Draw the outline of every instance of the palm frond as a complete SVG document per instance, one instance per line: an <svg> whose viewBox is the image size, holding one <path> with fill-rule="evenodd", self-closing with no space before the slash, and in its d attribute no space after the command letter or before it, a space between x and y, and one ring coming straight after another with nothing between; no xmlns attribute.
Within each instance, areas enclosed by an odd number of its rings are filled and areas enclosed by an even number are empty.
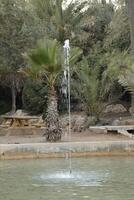
<svg viewBox="0 0 134 200"><path fill-rule="evenodd" d="M79 48L74 47L76 48L71 48L69 61L71 66L73 66L79 58L81 56L82 52L83 51Z"/></svg>
<svg viewBox="0 0 134 200"><path fill-rule="evenodd" d="M126 88L126 90L133 94L134 94L134 69L132 68L133 69L128 71L122 75L119 76L119 83Z"/></svg>
<svg viewBox="0 0 134 200"><path fill-rule="evenodd" d="M37 79L46 77L49 84L54 84L58 76L62 69L62 64L63 62L61 50L59 45L57 41L55 40L42 40L37 43L37 47L29 52L26 57L27 57L29 64L29 65L28 69L24 69L24 73L25 73L30 76Z"/></svg>

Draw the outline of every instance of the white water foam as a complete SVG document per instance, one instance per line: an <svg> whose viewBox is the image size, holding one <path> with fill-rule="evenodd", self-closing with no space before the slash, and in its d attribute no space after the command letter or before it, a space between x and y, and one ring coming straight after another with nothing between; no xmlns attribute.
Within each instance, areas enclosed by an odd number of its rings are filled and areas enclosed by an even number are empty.
<svg viewBox="0 0 134 200"><path fill-rule="evenodd" d="M102 186L105 181L106 183L106 181L110 175L109 172L96 171L84 172L80 171L76 171L72 173L66 172L61 172L57 171L59 172L44 173L42 173L38 175L35 177L34 178L39 181L42 181L48 184L48 183L53 184L62 184L63 182L66 183L71 183L78 186L82 186L86 187L91 186Z"/></svg>

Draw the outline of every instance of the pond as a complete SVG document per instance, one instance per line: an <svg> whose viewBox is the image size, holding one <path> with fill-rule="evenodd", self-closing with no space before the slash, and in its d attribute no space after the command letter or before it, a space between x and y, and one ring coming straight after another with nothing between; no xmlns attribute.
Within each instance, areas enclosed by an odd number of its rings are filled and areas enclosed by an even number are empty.
<svg viewBox="0 0 134 200"><path fill-rule="evenodd" d="M72 158L72 173L70 174L68 169L69 161L65 159L46 159L28 160L24 160L0 161L0 200L66 200L80 200L84 199L97 200L134 200L134 168L133 170L134 162L134 157L94 157L92 158Z"/></svg>

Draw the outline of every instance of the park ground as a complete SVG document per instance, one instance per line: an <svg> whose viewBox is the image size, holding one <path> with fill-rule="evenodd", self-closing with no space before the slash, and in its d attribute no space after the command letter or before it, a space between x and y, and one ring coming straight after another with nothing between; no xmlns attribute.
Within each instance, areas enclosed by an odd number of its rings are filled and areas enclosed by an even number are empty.
<svg viewBox="0 0 134 200"><path fill-rule="evenodd" d="M119 141L130 140L130 138L116 133L110 133L106 134L102 133L96 133L88 131L85 131L80 133L72 132L71 141L74 142L80 141L82 142L86 141L85 142L89 141L93 142L100 141ZM0 144L11 144L34 143L42 143L46 142L45 137L34 135L31 135L27 136L1 136L0 139ZM63 135L61 142L65 142L70 140L69 139L68 135Z"/></svg>
<svg viewBox="0 0 134 200"><path fill-rule="evenodd" d="M78 131L76 128L81 129L77 126L81 123L82 123L83 118L83 114L79 113L74 113L73 112L72 117L73 122L75 118L75 124L73 128L76 130L74 131L73 129L71 132L71 139L66 128L66 130L63 129L63 133L61 141L61 143L65 142L69 142L70 140L73 142L84 142L111 141L121 141L134 140L126 136L119 134L116 132L111 132L105 133L100 131L96 132L92 130L89 128L85 130ZM8 135L10 134L0 136L0 144L16 144L35 143L46 143L46 139L41 132L41 134L35 134L29 135L23 134L25 135L20 135L16 133L15 135ZM133 125L134 123L133 117L131 117L129 113L124 113L112 114L108 113L110 114L106 114L103 119L102 117L102 122L108 123L108 125L112 125L112 123L121 123L118 125ZM66 115L63 120L66 126L67 117ZM104 124L99 124L102 125Z"/></svg>

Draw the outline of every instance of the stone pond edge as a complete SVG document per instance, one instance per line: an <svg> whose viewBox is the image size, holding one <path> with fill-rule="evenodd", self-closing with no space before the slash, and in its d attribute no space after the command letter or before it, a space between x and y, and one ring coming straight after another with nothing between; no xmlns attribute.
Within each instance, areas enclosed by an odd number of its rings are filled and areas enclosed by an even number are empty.
<svg viewBox="0 0 134 200"><path fill-rule="evenodd" d="M106 141L100 142L102 141L90 142L74 142L68 143L70 142L54 143L36 143L16 144L0 144L0 160L9 159L15 159L34 158L43 158L64 157L68 157L70 150L72 153L72 157L76 157L97 156L111 156L130 155L134 155L134 142L133 140L129 140L127 141Z"/></svg>

